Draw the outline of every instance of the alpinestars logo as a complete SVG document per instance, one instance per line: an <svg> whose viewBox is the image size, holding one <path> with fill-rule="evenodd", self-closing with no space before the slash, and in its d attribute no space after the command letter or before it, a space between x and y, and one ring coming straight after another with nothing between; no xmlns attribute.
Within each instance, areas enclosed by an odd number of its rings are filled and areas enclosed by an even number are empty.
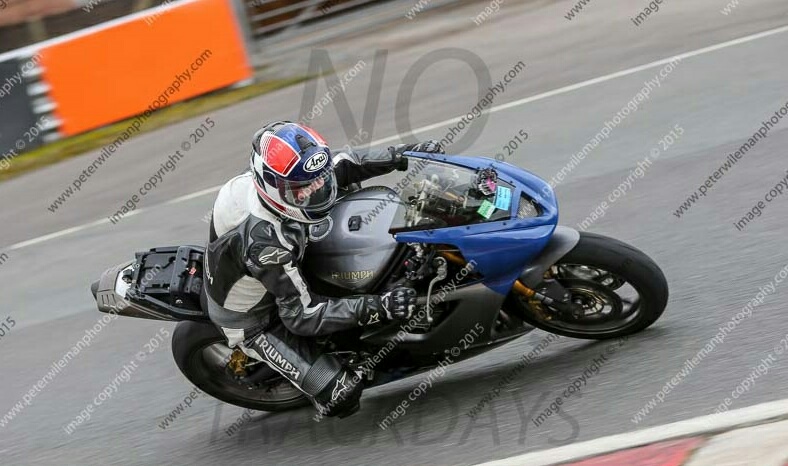
<svg viewBox="0 0 788 466"><path fill-rule="evenodd" d="M263 249L258 258L261 265L275 265L287 263L292 261L290 252L280 248L272 247L267 247Z"/></svg>
<svg viewBox="0 0 788 466"><path fill-rule="evenodd" d="M267 339L265 335L261 335L258 342L261 347L262 348L267 361L282 373L290 377L297 382L301 374L301 372L280 353Z"/></svg>
<svg viewBox="0 0 788 466"><path fill-rule="evenodd" d="M342 377L336 381L336 385L332 393L332 397L331 399L333 403L342 397L348 391L350 387L345 383L348 373L349 372L344 372Z"/></svg>
<svg viewBox="0 0 788 466"><path fill-rule="evenodd" d="M375 324L380 322L380 320L378 312L373 313L375 314L371 314L367 323L367 325L370 325Z"/></svg>
<svg viewBox="0 0 788 466"><path fill-rule="evenodd" d="M207 253L206 252L205 262L207 266L205 268L205 274L210 284L213 285L214 280L213 277L210 272L210 264L207 257Z"/></svg>

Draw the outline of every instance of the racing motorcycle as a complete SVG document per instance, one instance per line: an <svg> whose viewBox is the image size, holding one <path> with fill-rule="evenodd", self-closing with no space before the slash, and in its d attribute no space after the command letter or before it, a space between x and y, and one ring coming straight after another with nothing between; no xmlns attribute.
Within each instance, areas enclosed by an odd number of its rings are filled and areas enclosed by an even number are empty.
<svg viewBox="0 0 788 466"><path fill-rule="evenodd" d="M343 194L325 221L309 227L310 240L303 269L310 287L315 293L332 297L380 293L397 286L410 286L419 292L417 308L411 320L349 331L322 338L319 343L351 367L365 367L364 385L377 386L443 365L473 357L519 338L536 328L572 338L604 340L626 336L647 328L663 314L669 295L666 278L655 262L638 249L614 239L558 225L558 204L553 190L546 182L526 170L491 158L408 153L409 168L394 187L359 187ZM99 311L133 317L178 322L172 337L172 351L178 367L190 382L213 397L234 405L264 411L282 411L308 404L306 397L267 365L227 346L226 339L209 319L203 297L203 246L159 247L136 254L135 260L110 268L91 286Z"/></svg>

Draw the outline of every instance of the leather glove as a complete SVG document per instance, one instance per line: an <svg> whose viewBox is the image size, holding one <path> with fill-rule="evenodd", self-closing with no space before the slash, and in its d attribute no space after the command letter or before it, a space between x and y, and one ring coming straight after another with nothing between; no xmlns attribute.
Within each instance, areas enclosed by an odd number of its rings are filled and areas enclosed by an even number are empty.
<svg viewBox="0 0 788 466"><path fill-rule="evenodd" d="M395 163L399 166L396 168L400 171L407 171L408 159L402 156L406 152L420 152L445 154L445 150L439 141L435 140L429 140L424 142L415 144L400 144L395 146L389 147L389 150Z"/></svg>
<svg viewBox="0 0 788 466"><path fill-rule="evenodd" d="M373 295L367 295L365 299L365 306L364 313L359 317L359 326L368 326L394 320L406 320L410 318L414 311L416 303L416 290L406 287L398 287L379 296Z"/></svg>
<svg viewBox="0 0 788 466"><path fill-rule="evenodd" d="M380 299L381 307L385 314L388 320L406 320L410 318L415 310L416 302L416 290L408 287L399 287L381 295Z"/></svg>

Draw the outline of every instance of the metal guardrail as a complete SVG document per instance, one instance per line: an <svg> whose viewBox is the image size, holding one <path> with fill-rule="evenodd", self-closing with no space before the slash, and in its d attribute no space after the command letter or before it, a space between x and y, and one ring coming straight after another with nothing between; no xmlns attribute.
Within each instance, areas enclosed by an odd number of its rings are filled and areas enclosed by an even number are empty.
<svg viewBox="0 0 788 466"><path fill-rule="evenodd" d="M165 0L114 0L99 2L92 10L88 12L76 6L68 11L49 16L28 18L22 22L0 26L0 53L14 50L46 40L65 35L118 18L161 5ZM0 15L8 12L4 10L0 10Z"/></svg>
<svg viewBox="0 0 788 466"><path fill-rule="evenodd" d="M485 0L262 0L232 0L244 34L252 63L263 70L261 76L268 78L283 78L303 75L311 50L324 47L332 41L341 40L376 30L385 25L406 22L407 14L412 11L422 13L456 4ZM333 64L340 67L354 63L358 58L338 56ZM347 63L342 62L347 57Z"/></svg>
<svg viewBox="0 0 788 466"><path fill-rule="evenodd" d="M283 32L292 27L304 25L362 5L373 3L377 0L298 0L294 1L276 0L246 0L245 4L250 22L252 35L256 38L269 37L274 34Z"/></svg>

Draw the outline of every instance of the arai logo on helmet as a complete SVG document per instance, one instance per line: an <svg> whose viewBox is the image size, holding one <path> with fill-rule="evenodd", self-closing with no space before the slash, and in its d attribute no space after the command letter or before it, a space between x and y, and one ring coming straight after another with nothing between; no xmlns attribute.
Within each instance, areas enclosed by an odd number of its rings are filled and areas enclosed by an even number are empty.
<svg viewBox="0 0 788 466"><path fill-rule="evenodd" d="M327 164L328 160L328 155L324 152L319 152L307 160L304 165L304 170L308 172L314 172L319 170L323 168Z"/></svg>

